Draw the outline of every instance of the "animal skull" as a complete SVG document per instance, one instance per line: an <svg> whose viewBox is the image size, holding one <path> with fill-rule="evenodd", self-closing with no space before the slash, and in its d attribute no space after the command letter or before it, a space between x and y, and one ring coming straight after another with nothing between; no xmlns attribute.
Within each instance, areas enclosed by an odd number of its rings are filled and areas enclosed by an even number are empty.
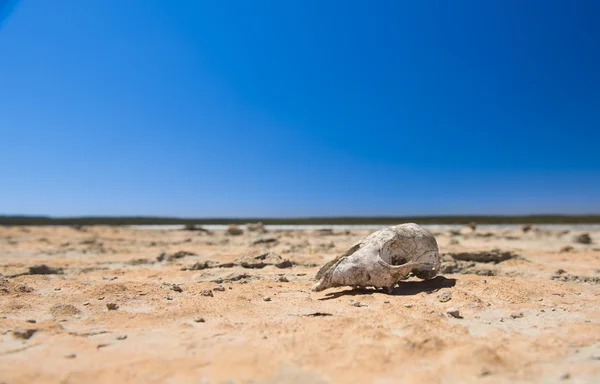
<svg viewBox="0 0 600 384"><path fill-rule="evenodd" d="M440 266L439 250L435 238L430 232L416 224L408 223L387 228L374 232L350 248L346 252L322 267L316 275L317 284L312 287L312 291L321 291L328 288L343 286L349 286L387 288L389 293L393 289L397 282L407 278L411 272L421 279L430 279L435 277Z"/></svg>

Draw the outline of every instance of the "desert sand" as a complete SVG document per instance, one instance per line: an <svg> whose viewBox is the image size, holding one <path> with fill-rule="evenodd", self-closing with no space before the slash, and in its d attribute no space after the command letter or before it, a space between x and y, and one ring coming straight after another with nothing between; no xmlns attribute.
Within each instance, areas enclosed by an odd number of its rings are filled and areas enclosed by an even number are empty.
<svg viewBox="0 0 600 384"><path fill-rule="evenodd" d="M573 240L581 230L462 229L433 231L444 259L441 274L433 280L423 281L413 277L397 285L392 294L372 289L337 288L315 293L310 290L317 269L372 231L366 230L260 230L233 235L224 230L210 232L119 227L0 227L0 383L396 383L535 382L600 383L600 231L587 231L593 242L584 245Z"/></svg>

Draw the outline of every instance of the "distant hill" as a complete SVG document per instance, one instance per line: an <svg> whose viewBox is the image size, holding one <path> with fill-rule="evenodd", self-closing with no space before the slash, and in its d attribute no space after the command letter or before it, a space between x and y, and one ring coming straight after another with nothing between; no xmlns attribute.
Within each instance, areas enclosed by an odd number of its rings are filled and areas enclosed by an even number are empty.
<svg viewBox="0 0 600 384"><path fill-rule="evenodd" d="M504 216L435 216L389 217L324 217L302 218L180 218L158 217L70 217L66 218L39 216L0 216L0 225L148 225L204 224L241 224L260 221L266 224L309 224L313 225L356 224L379 224L383 225L410 222L422 224L467 224L473 222L480 224L587 224L600 223L600 214L588 215L549 215Z"/></svg>

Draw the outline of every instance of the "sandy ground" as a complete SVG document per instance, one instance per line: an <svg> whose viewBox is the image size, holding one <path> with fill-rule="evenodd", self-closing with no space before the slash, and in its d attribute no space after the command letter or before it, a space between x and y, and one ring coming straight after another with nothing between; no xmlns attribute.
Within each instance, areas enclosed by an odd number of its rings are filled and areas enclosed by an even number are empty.
<svg viewBox="0 0 600 384"><path fill-rule="evenodd" d="M319 266L338 255L370 231L285 231L247 232L236 237L221 231L152 230L117 227L0 227L0 383L374 383L543 382L600 383L600 232L590 232L592 244L578 244L572 239L581 232L552 230L439 231L434 233L444 256L443 274L426 283L413 277L397 286L392 295L373 290L333 289L318 293L309 291ZM485 263L455 260L463 251L478 256L495 248L512 252L508 261ZM448 308L458 309L460 318L447 315Z"/></svg>

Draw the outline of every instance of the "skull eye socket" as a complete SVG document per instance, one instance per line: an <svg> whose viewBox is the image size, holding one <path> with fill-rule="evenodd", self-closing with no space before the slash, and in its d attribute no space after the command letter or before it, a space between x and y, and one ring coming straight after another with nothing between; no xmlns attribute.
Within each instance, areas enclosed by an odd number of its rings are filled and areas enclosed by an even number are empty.
<svg viewBox="0 0 600 384"><path fill-rule="evenodd" d="M392 258L392 265L402 265L407 263L409 261L403 257Z"/></svg>

